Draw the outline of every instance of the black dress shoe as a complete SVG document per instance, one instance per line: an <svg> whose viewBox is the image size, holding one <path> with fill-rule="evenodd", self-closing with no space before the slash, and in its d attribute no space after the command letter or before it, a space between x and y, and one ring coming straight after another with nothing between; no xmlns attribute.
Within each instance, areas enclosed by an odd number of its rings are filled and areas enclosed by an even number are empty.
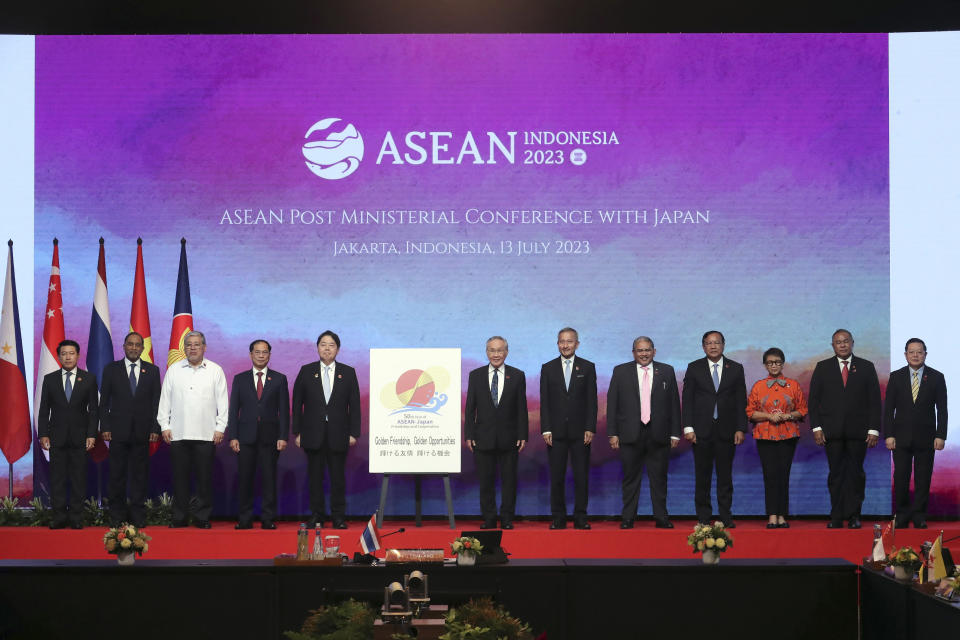
<svg viewBox="0 0 960 640"><path fill-rule="evenodd" d="M655 527L665 529L673 529L674 527L673 523L666 518L656 518L655 521Z"/></svg>
<svg viewBox="0 0 960 640"><path fill-rule="evenodd" d="M58 529L63 529L67 526L65 522L53 522L49 525L49 529L55 530Z"/></svg>
<svg viewBox="0 0 960 640"><path fill-rule="evenodd" d="M929 527L928 526L925 520L918 520L913 522L913 526L918 529L926 529Z"/></svg>
<svg viewBox="0 0 960 640"><path fill-rule="evenodd" d="M501 524L501 528L505 530L510 530L514 529L514 525L513 525L512 521L502 521Z"/></svg>
<svg viewBox="0 0 960 640"><path fill-rule="evenodd" d="M723 521L724 527L724 528L729 529L736 528L736 524L733 520L729 520L727 521Z"/></svg>
<svg viewBox="0 0 960 640"><path fill-rule="evenodd" d="M174 521L169 524L169 528L185 528L188 524L184 521Z"/></svg>
<svg viewBox="0 0 960 640"><path fill-rule="evenodd" d="M632 529L634 526L634 521L632 520L622 520L620 524L620 529Z"/></svg>
<svg viewBox="0 0 960 640"><path fill-rule="evenodd" d="M550 530L562 529L566 529L566 521L562 519L554 519L550 525Z"/></svg>
<svg viewBox="0 0 960 640"><path fill-rule="evenodd" d="M276 524L272 521L263 521L261 524L261 528L267 530L273 530L277 529L277 528Z"/></svg>
<svg viewBox="0 0 960 640"><path fill-rule="evenodd" d="M341 520L334 520L332 524L332 528L342 530L349 528L345 521Z"/></svg>
<svg viewBox="0 0 960 640"><path fill-rule="evenodd" d="M492 529L496 528L496 521L486 520L480 525L480 529Z"/></svg>
<svg viewBox="0 0 960 640"><path fill-rule="evenodd" d="M773 529L780 528L778 527L781 526L776 523L772 523L768 522L766 526L767 529Z"/></svg>
<svg viewBox="0 0 960 640"><path fill-rule="evenodd" d="M586 530L590 530L591 526L589 522L585 520L579 520L575 522L574 527L575 529Z"/></svg>
<svg viewBox="0 0 960 640"><path fill-rule="evenodd" d="M827 528L832 529L834 529L843 528L843 524L842 521L836 521L832 520L827 524Z"/></svg>
<svg viewBox="0 0 960 640"><path fill-rule="evenodd" d="M211 529L211 523L207 520L201 520L197 522L196 522L195 526L198 528L203 529Z"/></svg>
<svg viewBox="0 0 960 640"><path fill-rule="evenodd" d="M789 523L785 521L785 522L780 523L776 526L779 528L790 528L790 527Z"/></svg>
<svg viewBox="0 0 960 640"><path fill-rule="evenodd" d="M236 530L243 530L252 529L253 527L251 523L238 523L234 526Z"/></svg>
<svg viewBox="0 0 960 640"><path fill-rule="evenodd" d="M848 524L848 529L861 529L862 525L859 517L854 517L849 519Z"/></svg>

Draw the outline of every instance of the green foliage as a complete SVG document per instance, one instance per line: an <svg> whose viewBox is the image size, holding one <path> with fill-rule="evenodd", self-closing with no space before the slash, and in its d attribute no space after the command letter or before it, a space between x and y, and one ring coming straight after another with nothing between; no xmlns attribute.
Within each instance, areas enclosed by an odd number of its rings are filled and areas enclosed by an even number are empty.
<svg viewBox="0 0 960 640"><path fill-rule="evenodd" d="M145 500L145 510L146 524L149 526L162 526L170 524L172 517L172 497L164 491L158 498L156 502L151 499Z"/></svg>
<svg viewBox="0 0 960 640"><path fill-rule="evenodd" d="M367 604L350 599L341 603L317 609L310 611L299 632L291 631L285 632L285 636L291 640L370 640L373 636L373 627L376 616L376 612Z"/></svg>
<svg viewBox="0 0 960 640"><path fill-rule="evenodd" d="M28 520L29 516L23 509L19 508L19 498L3 497L0 501L0 526L18 526L25 523Z"/></svg>
<svg viewBox="0 0 960 640"><path fill-rule="evenodd" d="M33 510L33 511L25 524L32 526L49 526L52 520L52 513L39 497L34 497L30 504Z"/></svg>
<svg viewBox="0 0 960 640"><path fill-rule="evenodd" d="M99 504L95 498L89 497L83 503L82 523L86 526L103 526L105 523L105 508Z"/></svg>
<svg viewBox="0 0 960 640"><path fill-rule="evenodd" d="M446 619L446 632L440 636L440 640L531 640L532 634L529 625L512 616L501 606L495 604L491 598L482 598L477 600L471 600L466 604L450 611Z"/></svg>

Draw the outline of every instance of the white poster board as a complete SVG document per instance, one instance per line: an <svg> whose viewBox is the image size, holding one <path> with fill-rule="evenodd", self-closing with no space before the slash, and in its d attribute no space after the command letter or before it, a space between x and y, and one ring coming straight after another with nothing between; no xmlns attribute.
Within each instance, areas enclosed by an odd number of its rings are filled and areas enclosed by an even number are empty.
<svg viewBox="0 0 960 640"><path fill-rule="evenodd" d="M461 469L461 350L457 348L411 348L407 349L370 349L369 473L459 473Z"/></svg>

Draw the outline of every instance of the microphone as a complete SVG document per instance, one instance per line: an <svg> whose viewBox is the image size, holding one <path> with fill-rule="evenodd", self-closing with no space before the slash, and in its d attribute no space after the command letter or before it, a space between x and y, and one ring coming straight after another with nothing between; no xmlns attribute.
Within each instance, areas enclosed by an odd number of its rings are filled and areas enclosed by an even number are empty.
<svg viewBox="0 0 960 640"><path fill-rule="evenodd" d="M362 554L359 552L354 552L353 564L360 564L371 565L377 562L377 558L371 554ZM381 539L396 534L405 532L405 527L400 527L399 529L379 536Z"/></svg>

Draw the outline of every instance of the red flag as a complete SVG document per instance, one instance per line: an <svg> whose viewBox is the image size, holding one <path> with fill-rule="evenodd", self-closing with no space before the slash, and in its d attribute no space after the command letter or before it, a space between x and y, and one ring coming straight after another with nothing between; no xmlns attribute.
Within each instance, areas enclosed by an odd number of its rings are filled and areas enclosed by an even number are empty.
<svg viewBox="0 0 960 640"><path fill-rule="evenodd" d="M8 259L0 318L0 389L4 390L4 402L0 414L0 449L10 465L18 460L29 451L31 440L31 427L17 296L12 249L12 239L8 243Z"/></svg>
<svg viewBox="0 0 960 640"><path fill-rule="evenodd" d="M135 277L130 317L129 331L138 333L143 337L144 349L141 355L141 360L154 364L154 358L146 290L142 249L142 238L137 238L137 255L135 269ZM159 449L161 441L150 442L149 450L151 456Z"/></svg>
<svg viewBox="0 0 960 640"><path fill-rule="evenodd" d="M54 243L51 271L48 287L48 294L41 347L35 387L34 420L34 432L36 436L36 422L39 409L43 378L47 374L60 369L60 365L57 356L57 346L65 339L65 335L58 248L58 239L54 238ZM49 462L49 451L41 448L45 460ZM37 459L35 455L35 479L37 475Z"/></svg>
<svg viewBox="0 0 960 640"><path fill-rule="evenodd" d="M185 248L186 240L182 238L176 296L167 361L167 366L185 358L184 341L186 334L193 330L193 321L186 253Z"/></svg>

